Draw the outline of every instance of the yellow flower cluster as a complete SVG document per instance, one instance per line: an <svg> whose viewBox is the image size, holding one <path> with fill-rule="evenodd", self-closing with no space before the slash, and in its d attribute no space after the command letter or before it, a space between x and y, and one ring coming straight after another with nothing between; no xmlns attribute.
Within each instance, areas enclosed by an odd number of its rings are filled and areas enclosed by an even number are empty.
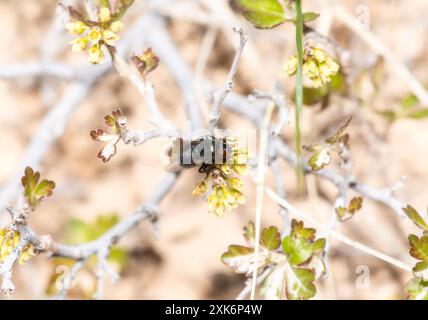
<svg viewBox="0 0 428 320"><path fill-rule="evenodd" d="M0 231L0 262L4 262L9 255L16 247L20 241L20 234L16 231L9 230L5 228ZM35 255L34 245L28 244L21 253L20 258L19 256L18 263L21 265Z"/></svg>
<svg viewBox="0 0 428 320"><path fill-rule="evenodd" d="M197 184L193 191L193 195L200 196L207 193L210 185L211 185L211 192L207 197L209 212L214 213L219 216L223 216L225 212L231 211L232 209L236 208L238 204L243 204L246 200L242 192L244 185L240 178L234 177L231 176L232 169L236 173L242 175L247 174L248 168L247 164L248 157L248 153L247 149L239 148L237 144L237 140L232 138L228 138L228 144L232 151L233 156L231 163L229 163L218 165L213 165L207 173L206 178Z"/></svg>
<svg viewBox="0 0 428 320"><path fill-rule="evenodd" d="M105 44L109 46L115 46L120 37L117 34L123 29L123 25L121 21L112 21L111 11L106 7L102 7L99 12L99 22L91 22L77 21L67 24L66 28L70 34L74 34L79 36L70 43L72 46L72 51L76 53L84 51L89 47L88 51L89 55L88 59L90 63L97 64L103 63L104 54L101 48L102 44Z"/></svg>
<svg viewBox="0 0 428 320"><path fill-rule="evenodd" d="M332 59L322 48L318 47L308 47L304 49L303 64L303 75L311 81L313 87L317 88L321 87L327 83L331 81L331 77L337 74L339 70L339 64ZM294 55L285 63L285 69L286 73L290 76L294 75L297 71L298 63L298 59L296 55Z"/></svg>

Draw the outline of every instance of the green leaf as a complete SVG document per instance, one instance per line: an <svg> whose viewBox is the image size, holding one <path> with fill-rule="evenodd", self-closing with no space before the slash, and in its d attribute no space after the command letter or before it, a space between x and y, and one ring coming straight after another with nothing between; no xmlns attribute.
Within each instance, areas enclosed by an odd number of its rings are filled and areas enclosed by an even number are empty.
<svg viewBox="0 0 428 320"><path fill-rule="evenodd" d="M92 227L85 222L79 219L78 219L73 218L68 221L65 232L65 242L71 245L88 242L91 241Z"/></svg>
<svg viewBox="0 0 428 320"><path fill-rule="evenodd" d="M307 13L303 13L303 22L305 23L313 21L317 19L320 15L320 14L312 12L305 12Z"/></svg>
<svg viewBox="0 0 428 320"><path fill-rule="evenodd" d="M288 257L288 261L293 265L299 265L304 263L309 260L313 253L314 253L314 249L312 244L309 240L299 238L295 239L290 236L288 236L283 239L282 245L283 247L283 251Z"/></svg>
<svg viewBox="0 0 428 320"><path fill-rule="evenodd" d="M281 5L275 0L235 0L235 2L240 8L244 10L243 15L246 19L252 23L256 28L266 28L270 29L283 23L286 21L285 14Z"/></svg>
<svg viewBox="0 0 428 320"><path fill-rule="evenodd" d="M254 264L256 263L255 256L253 248L246 247L238 245L230 245L227 252L223 253L221 257L222 262L231 268L235 270L235 272L249 274L254 270ZM258 256L257 267L259 269L263 267L267 262L267 256L265 252L260 251Z"/></svg>
<svg viewBox="0 0 428 320"><path fill-rule="evenodd" d="M400 103L401 107L401 110L404 111L410 109L414 107L418 104L418 99L414 94L410 94L404 98Z"/></svg>
<svg viewBox="0 0 428 320"><path fill-rule="evenodd" d="M408 293L408 299L413 300L428 300L428 282L421 280L423 279L417 278L413 278L408 284L406 288L406 292Z"/></svg>
<svg viewBox="0 0 428 320"><path fill-rule="evenodd" d="M263 229L261 235L261 245L267 249L270 250L276 250L280 245L281 244L280 235L277 228L273 226L271 226L271 227Z"/></svg>
<svg viewBox="0 0 428 320"><path fill-rule="evenodd" d="M415 276L420 278L424 281L428 281L428 261L424 261L416 264L412 271L414 271L413 272Z"/></svg>
<svg viewBox="0 0 428 320"><path fill-rule="evenodd" d="M24 188L24 195L26 199L28 204L34 209L43 199L49 196L53 193L53 189L55 188L55 182L47 180L42 180L39 184L40 176L40 172L34 172L32 168L26 167L24 174L21 180L22 184Z"/></svg>
<svg viewBox="0 0 428 320"><path fill-rule="evenodd" d="M409 252L411 256L419 260L426 261L428 261L428 236L426 235L423 236L419 238L415 235L411 234L409 237L410 250Z"/></svg>
<svg viewBox="0 0 428 320"><path fill-rule="evenodd" d="M428 108L426 108L412 112L407 115L408 118L417 119L422 119L428 117Z"/></svg>
<svg viewBox="0 0 428 320"><path fill-rule="evenodd" d="M304 228L303 222L293 219L291 225L292 229L290 235L284 238L282 243L283 247L283 252L287 255L289 263L293 265L300 265L305 263L311 258L313 254L318 253L323 251L325 246L325 239L319 239L314 242L316 230L312 228Z"/></svg>
<svg viewBox="0 0 428 320"><path fill-rule="evenodd" d="M388 121L392 122L398 119L399 117L398 113L395 111L389 110L386 110L382 111L376 111L376 113L382 116L388 120Z"/></svg>
<svg viewBox="0 0 428 320"><path fill-rule="evenodd" d="M311 241L315 240L316 232L317 231L313 228L305 228L304 225L303 221L298 221L294 218L291 223L291 237L296 238L301 238L306 239Z"/></svg>
<svg viewBox="0 0 428 320"><path fill-rule="evenodd" d="M286 275L286 292L288 299L293 300L311 299L316 293L316 289L313 283L315 279L314 272L308 269L294 267L287 264Z"/></svg>
<svg viewBox="0 0 428 320"><path fill-rule="evenodd" d="M66 231L66 242L70 244L74 244L83 243L87 242L92 241L98 238L106 232L113 226L118 223L119 219L116 214L110 214L108 215L99 215L94 222L88 223L82 220L78 219L70 219L67 226Z"/></svg>
<svg viewBox="0 0 428 320"><path fill-rule="evenodd" d="M428 231L428 226L426 222L425 221L414 208L409 205L407 205L407 207L402 209L407 216L412 220L415 225L421 228L426 231Z"/></svg>
<svg viewBox="0 0 428 320"><path fill-rule="evenodd" d="M342 222L343 221L348 220L354 216L354 214L362 208L363 198L361 197L353 197L350 201L347 207L347 208L340 206L335 209L336 213Z"/></svg>
<svg viewBox="0 0 428 320"><path fill-rule="evenodd" d="M129 256L128 252L125 249L115 246L111 248L109 258L108 256L108 261L113 264L116 264L120 273L122 271L128 266L129 262Z"/></svg>
<svg viewBox="0 0 428 320"><path fill-rule="evenodd" d="M52 181L46 180L42 180L36 187L34 192L37 197L41 198L49 196L52 194L53 190L55 187L55 183Z"/></svg>

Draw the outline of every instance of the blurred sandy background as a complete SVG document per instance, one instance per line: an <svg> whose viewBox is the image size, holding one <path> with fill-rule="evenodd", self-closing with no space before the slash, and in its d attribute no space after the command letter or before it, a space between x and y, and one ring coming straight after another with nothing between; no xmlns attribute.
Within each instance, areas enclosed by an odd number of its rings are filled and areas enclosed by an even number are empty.
<svg viewBox="0 0 428 320"><path fill-rule="evenodd" d="M103 126L102 117L116 107L120 107L128 118L130 128L150 129L147 111L139 94L130 83L111 72L97 83L72 116L63 136L45 156L41 167L42 175L57 182L55 193L31 216L31 225L40 234L52 234L55 239L63 240L66 223L72 216L90 222L98 215L114 212L124 218L145 199L165 173L159 159L166 139L153 140L139 147L120 144L118 154L106 165L96 158L100 145L89 138L89 131ZM129 251L129 262L117 284L107 284L106 299L234 299L244 285L244 279L223 265L219 258L230 243L243 244L242 229L249 219L254 219L254 186L248 178L246 185L247 203L221 219L208 213L206 202L191 196L191 191L199 176L195 169L183 174L161 206L158 239L152 223L144 222L121 240L120 245ZM404 175L408 180L398 194L400 199L424 211L427 205L426 188L428 173L425 159L428 148L428 120L402 119L391 124L373 112L373 108L384 110L396 108L400 100L409 93L407 85L386 66L376 105L370 104L356 109L345 102L333 103L323 112L317 107L305 107L303 121L304 143L311 143L333 130L339 119L350 112L359 112L350 129L353 171L360 181L379 187L391 186ZM0 187L16 174L20 160L32 135L39 128L41 119L61 96L69 82L52 79L21 78L14 80L0 80ZM427 1L381 0L361 1L340 1L353 15L360 5L369 8L370 28L410 69L422 83L428 83ZM317 299L388 299L405 298L404 288L411 275L342 244L332 240L331 260L332 274L331 279L317 281ZM0 66L38 60L55 11L55 0L0 0ZM258 62L246 51L236 79L236 91L247 95L255 89L270 91L276 79L281 79L284 59L294 51L294 27L285 26L269 31L259 31L244 23L250 35L252 53L263 60ZM350 237L408 263L413 263L408 255L407 233L416 231L410 221L398 219L388 208L366 200L363 208L353 220L338 225L337 229ZM294 170L290 166L282 163L288 199L298 207L327 223L336 191L331 183L308 176L309 197L303 200L296 197ZM42 254L16 270L14 277L18 289L12 298L43 298L53 266ZM168 18L168 28L180 51L190 66L194 68L207 27L188 19ZM151 77L157 91L158 102L163 112L179 126L185 117L181 96L168 70L162 65ZM234 52L224 33L220 29L204 75L219 86L224 79ZM333 20L331 35L346 49L352 52L351 60L360 67L376 59L376 55L337 20ZM77 66L87 63L85 54L73 54L66 44L72 38L65 34L58 41L64 41L64 48L54 58ZM94 280L85 272L78 280L69 297L82 298ZM266 198L263 225L281 224L276 205ZM125 33L138 16L147 12L142 0L136 0L136 4L124 18ZM370 288L356 289L358 266L370 267ZM222 122L225 127L251 127L250 123L226 111ZM304 0L304 9L323 13L323 1ZM284 136L292 142L293 128L286 126ZM6 214L2 213L2 223L7 224ZM244 21L236 14L237 21Z"/></svg>

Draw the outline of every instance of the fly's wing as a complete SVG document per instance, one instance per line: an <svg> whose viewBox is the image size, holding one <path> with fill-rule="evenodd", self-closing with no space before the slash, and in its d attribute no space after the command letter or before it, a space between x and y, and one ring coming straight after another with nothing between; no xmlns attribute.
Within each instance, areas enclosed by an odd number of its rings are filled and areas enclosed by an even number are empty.
<svg viewBox="0 0 428 320"><path fill-rule="evenodd" d="M187 141L187 143L182 139L180 138L173 141L171 146L168 148L167 155L169 159L169 162L165 168L166 171L171 172L178 172L197 166L198 164L192 162L190 157L188 162L183 160L188 156L191 155L192 143Z"/></svg>

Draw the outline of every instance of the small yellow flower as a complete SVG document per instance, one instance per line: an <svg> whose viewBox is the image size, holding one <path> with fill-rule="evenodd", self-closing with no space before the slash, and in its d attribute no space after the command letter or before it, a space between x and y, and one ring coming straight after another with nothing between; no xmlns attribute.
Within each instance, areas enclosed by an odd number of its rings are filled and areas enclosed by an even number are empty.
<svg viewBox="0 0 428 320"><path fill-rule="evenodd" d="M20 234L16 231L11 231L5 228L0 231L0 262L4 262L12 251L17 247L20 241ZM35 249L33 245L29 244L23 250L17 262L21 265L35 255Z"/></svg>
<svg viewBox="0 0 428 320"><path fill-rule="evenodd" d="M104 54L102 50L98 47L96 46L92 46L89 50L89 56L88 60L93 64L101 64L103 60Z"/></svg>
<svg viewBox="0 0 428 320"><path fill-rule="evenodd" d="M110 9L106 7L102 7L99 12L99 16L100 22L108 22L111 18L111 14Z"/></svg>
<svg viewBox="0 0 428 320"><path fill-rule="evenodd" d="M290 76L295 74L297 72L298 60L297 56L294 55L287 61L285 65L285 69L286 73Z"/></svg>
<svg viewBox="0 0 428 320"><path fill-rule="evenodd" d="M319 72L318 71L318 67L315 61L311 59L304 63L303 68L303 74L310 78L318 77Z"/></svg>
<svg viewBox="0 0 428 320"><path fill-rule="evenodd" d="M101 28L95 27L91 29L88 34L88 39L92 41L93 44L98 44L98 42L102 39L102 35L100 29Z"/></svg>
<svg viewBox="0 0 428 320"><path fill-rule="evenodd" d="M326 60L326 52L320 48L318 47L317 47L313 49L313 55L317 62L322 63Z"/></svg>
<svg viewBox="0 0 428 320"><path fill-rule="evenodd" d="M239 191L243 190L244 184L241 180L242 179L236 178L230 178L228 181L232 187L233 188Z"/></svg>
<svg viewBox="0 0 428 320"><path fill-rule="evenodd" d="M81 21L77 21L75 22L67 23L66 28L68 32L68 33L73 34L81 35L84 32L90 28L87 25Z"/></svg>
<svg viewBox="0 0 428 320"><path fill-rule="evenodd" d="M331 71L332 75L334 75L338 73L339 69L340 68L338 63L336 63L333 59L329 58L327 58L326 61L326 63Z"/></svg>
<svg viewBox="0 0 428 320"><path fill-rule="evenodd" d="M207 191L207 183L206 179L198 183L194 189L192 194L195 196L199 196L203 194Z"/></svg>
<svg viewBox="0 0 428 320"><path fill-rule="evenodd" d="M332 58L327 55L326 51L319 47L307 47L304 51L304 59L302 68L304 77L310 81L312 86L316 88L321 87L327 83L331 81L331 77L337 74L339 70L339 64L335 62ZM290 76L295 74L297 69L297 64L298 64L296 56L292 56L287 62L285 68L288 75Z"/></svg>
<svg viewBox="0 0 428 320"><path fill-rule="evenodd" d="M120 21L114 21L110 26L110 30L114 32L115 33L116 33L120 32L123 28L123 23Z"/></svg>
<svg viewBox="0 0 428 320"><path fill-rule="evenodd" d="M30 244L24 249L20 256L18 260L19 265L21 265L30 259L37 254L35 252L34 246Z"/></svg>
<svg viewBox="0 0 428 320"><path fill-rule="evenodd" d="M246 198L244 196L240 191L236 190L232 190L232 194L236 200L238 204L244 204L246 200Z"/></svg>
<svg viewBox="0 0 428 320"><path fill-rule="evenodd" d="M72 46L72 52L77 53L85 50L87 46L87 43L88 41L86 37L80 37L82 38L77 38L71 42Z"/></svg>
<svg viewBox="0 0 428 320"><path fill-rule="evenodd" d="M246 164L234 164L233 166L233 170L237 173L241 175L247 175L248 173L248 168Z"/></svg>
<svg viewBox="0 0 428 320"><path fill-rule="evenodd" d="M114 46L116 41L119 40L119 36L117 34L110 30L106 30L105 32L104 30L102 36L104 41L107 45Z"/></svg>
<svg viewBox="0 0 428 320"><path fill-rule="evenodd" d="M230 173L230 166L226 164L222 164L220 167L220 169L225 175L229 175Z"/></svg>

